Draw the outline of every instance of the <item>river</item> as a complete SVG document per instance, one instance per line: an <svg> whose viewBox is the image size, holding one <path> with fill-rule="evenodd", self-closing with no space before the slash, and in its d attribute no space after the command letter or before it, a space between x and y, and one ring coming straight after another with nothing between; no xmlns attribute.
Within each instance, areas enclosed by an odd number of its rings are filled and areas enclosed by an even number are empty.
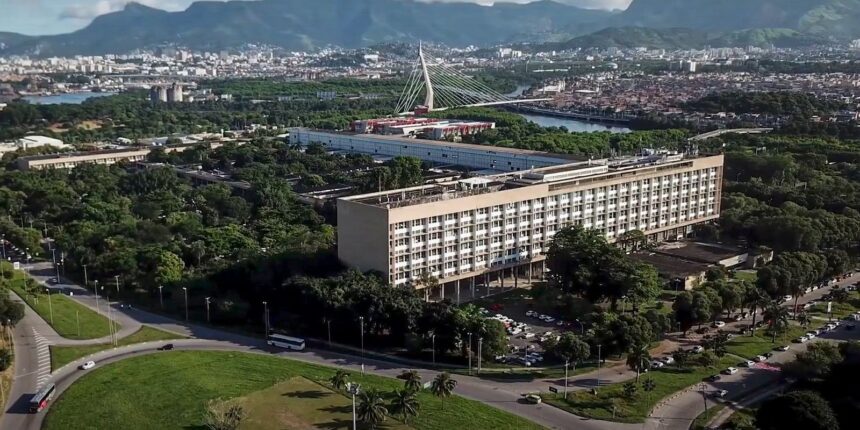
<svg viewBox="0 0 860 430"><path fill-rule="evenodd" d="M55 104L81 104L86 100L91 98L111 96L117 93L107 92L79 92L75 93L68 93L45 96L28 96L22 97L22 99L32 104L40 104L44 105Z"/></svg>
<svg viewBox="0 0 860 430"><path fill-rule="evenodd" d="M555 117L533 114L518 114L529 121L544 127L559 127L564 126L571 132L597 132L606 131L614 133L628 133L632 130L626 127L615 125L610 125L572 119Z"/></svg>

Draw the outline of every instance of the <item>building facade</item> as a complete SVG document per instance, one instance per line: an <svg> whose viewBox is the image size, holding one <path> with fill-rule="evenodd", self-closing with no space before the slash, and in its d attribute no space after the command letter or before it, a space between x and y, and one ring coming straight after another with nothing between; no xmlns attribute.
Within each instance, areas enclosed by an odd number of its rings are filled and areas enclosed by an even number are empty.
<svg viewBox="0 0 860 430"><path fill-rule="evenodd" d="M84 152L72 152L25 157L21 157L16 160L16 165L19 170L64 169L73 168L81 164L104 164L109 165L121 162L131 162L144 161L151 150L150 148L136 149L131 148L127 149L107 150Z"/></svg>
<svg viewBox="0 0 860 430"><path fill-rule="evenodd" d="M505 276L507 270L539 274L550 242L558 230L572 225L601 230L610 242L626 231L640 230L653 239L661 240L683 236L690 232L693 225L716 219L719 215L723 162L723 155L703 157L654 157L622 162L602 162L570 164L524 173L472 178L459 181L349 197L338 200L338 255L343 262L364 271L375 270L384 274L392 285L417 285L424 273L437 278L441 283L456 282L459 291L460 281L483 284L489 276Z"/></svg>

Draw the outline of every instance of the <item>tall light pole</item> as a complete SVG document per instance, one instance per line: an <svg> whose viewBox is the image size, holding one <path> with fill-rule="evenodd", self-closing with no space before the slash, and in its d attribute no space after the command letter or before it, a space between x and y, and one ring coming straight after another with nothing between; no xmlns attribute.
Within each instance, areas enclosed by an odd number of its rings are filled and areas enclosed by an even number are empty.
<svg viewBox="0 0 860 430"><path fill-rule="evenodd" d="M360 340L361 348L361 354L363 358L365 354L364 345L364 318L365 317L361 316L359 317L360 321L360 336L361 342Z"/></svg>
<svg viewBox="0 0 860 430"><path fill-rule="evenodd" d="M347 383L347 392L351 393L352 399L353 425L353 430L357 430L356 402L355 399L360 391L360 384L349 382L351 383Z"/></svg>
<svg viewBox="0 0 860 430"><path fill-rule="evenodd" d="M207 323L211 322L210 317L210 297L205 297L206 310L207 322Z"/></svg>
<svg viewBox="0 0 860 430"><path fill-rule="evenodd" d="M6 251L5 242L6 244L5 238L5 234L2 234L2 257L4 261L6 258Z"/></svg>
<svg viewBox="0 0 860 430"><path fill-rule="evenodd" d="M436 350L435 347L435 334L434 332L431 336L432 354L432 361L435 366L435 362L436 364L435 355Z"/></svg>
<svg viewBox="0 0 860 430"><path fill-rule="evenodd" d="M188 296L187 289L186 287L182 287L183 291L184 291L185 305L185 319L187 323L189 321L188 304Z"/></svg>
<svg viewBox="0 0 860 430"><path fill-rule="evenodd" d="M46 287L46 292L48 296L49 306L50 316L51 324L53 327L54 323L52 307L51 294L51 293L50 289L47 289Z"/></svg>
<svg viewBox="0 0 860 430"><path fill-rule="evenodd" d="M163 298L163 285L159 285L158 287L159 293L159 298L160 306L162 310L164 309Z"/></svg>
<svg viewBox="0 0 860 430"><path fill-rule="evenodd" d="M98 284L98 280L95 280L94 283L94 291L97 309L97 313L101 314L100 309L99 303Z"/></svg>
<svg viewBox="0 0 860 430"><path fill-rule="evenodd" d="M597 375L596 382L595 391L596 393L600 385L600 379L601 359L601 351L602 345L598 344L598 364Z"/></svg>
<svg viewBox="0 0 860 430"><path fill-rule="evenodd" d="M87 265L85 264L82 265L84 278L85 284L85 288L89 287L88 286L87 269Z"/></svg>
<svg viewBox="0 0 860 430"><path fill-rule="evenodd" d="M468 343L467 347L468 363L468 372L470 376L472 373L472 365L471 367L472 359L471 345L472 339L472 333L468 331Z"/></svg>
<svg viewBox="0 0 860 430"><path fill-rule="evenodd" d="M568 389L568 374L569 360L565 360L565 366L564 387L564 396L565 400L567 399Z"/></svg>
<svg viewBox="0 0 860 430"><path fill-rule="evenodd" d="M50 251L52 251L52 257L53 263L55 267L56 273L56 280L58 284L60 279L59 272L59 266L56 259L56 248L54 248Z"/></svg>
<svg viewBox="0 0 860 430"><path fill-rule="evenodd" d="M327 319L326 318L327 331L328 341L328 345L330 349L332 345L331 334L331 320Z"/></svg>
<svg viewBox="0 0 860 430"><path fill-rule="evenodd" d="M117 294L117 297L119 297L120 291L119 279L119 275L115 275L114 278L115 278Z"/></svg>
<svg viewBox="0 0 860 430"><path fill-rule="evenodd" d="M267 301L263 301L262 303L264 307L264 327L265 331L264 336L267 340L268 339L269 333L269 323L268 312Z"/></svg>
<svg viewBox="0 0 860 430"><path fill-rule="evenodd" d="M481 371L482 357L482 337L479 337L478 341L478 345L477 366L477 373L479 376Z"/></svg>

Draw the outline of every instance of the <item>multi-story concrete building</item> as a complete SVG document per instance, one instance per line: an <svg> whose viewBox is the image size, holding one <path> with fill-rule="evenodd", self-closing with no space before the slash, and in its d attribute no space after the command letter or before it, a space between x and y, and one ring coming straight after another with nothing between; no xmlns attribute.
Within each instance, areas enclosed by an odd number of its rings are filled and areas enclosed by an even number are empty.
<svg viewBox="0 0 860 430"><path fill-rule="evenodd" d="M114 164L120 162L132 162L143 161L152 150L148 148L136 149L134 148L128 148L124 149L117 149L82 152L72 152L53 154L23 157L16 159L16 167L21 170L36 169L62 169L73 168L78 165L87 163L96 164Z"/></svg>
<svg viewBox="0 0 860 430"><path fill-rule="evenodd" d="M554 234L561 228L576 225L599 230L611 241L626 231L640 230L653 239L661 240L687 235L692 225L718 218L723 170L723 155L688 157L680 155L659 155L618 161L603 160L562 165L518 173L472 178L458 181L348 197L338 200L338 255L343 262L361 270L375 270L383 273L392 285L413 285L420 288L418 281L425 273L437 278L442 284L454 283L459 293L461 280L474 289L475 283L484 284L490 277L502 279L511 271L528 276L542 272L544 255Z"/></svg>
<svg viewBox="0 0 860 430"><path fill-rule="evenodd" d="M447 142L390 136L312 130L304 128L293 128L288 131L291 144L307 145L311 143L318 143L329 149L374 155L415 157L427 162L441 164L456 165L479 170L493 170L501 172L514 172L569 163L578 159L564 154L556 154L512 148Z"/></svg>

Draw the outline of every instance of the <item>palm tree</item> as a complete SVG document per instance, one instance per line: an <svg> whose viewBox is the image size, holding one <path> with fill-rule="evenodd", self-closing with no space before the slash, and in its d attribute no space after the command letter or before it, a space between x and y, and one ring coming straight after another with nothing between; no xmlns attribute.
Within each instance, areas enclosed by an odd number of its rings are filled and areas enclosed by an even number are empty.
<svg viewBox="0 0 860 430"><path fill-rule="evenodd" d="M797 316L797 321L804 327L808 327L808 326L811 322L812 321L810 315L806 312L802 312Z"/></svg>
<svg viewBox="0 0 860 430"><path fill-rule="evenodd" d="M336 372L329 380L330 383L335 390L343 390L347 383L347 380L349 376L349 373L343 370L337 370Z"/></svg>
<svg viewBox="0 0 860 430"><path fill-rule="evenodd" d="M770 320L769 327L772 337L772 343L775 343L775 340L778 333L782 333L787 329L789 322L789 310L773 300L768 306L766 312L767 315Z"/></svg>
<svg viewBox="0 0 860 430"><path fill-rule="evenodd" d="M400 375L400 379L403 379L405 387L407 390L415 392L419 391L422 387L421 381L421 377L416 370L411 370L409 371L405 371Z"/></svg>
<svg viewBox="0 0 860 430"><path fill-rule="evenodd" d="M409 417L417 416L420 404L417 399L415 392L407 388L403 390L397 390L393 391L391 405L390 409L392 413L400 415L404 422L407 426Z"/></svg>
<svg viewBox="0 0 860 430"><path fill-rule="evenodd" d="M652 378L648 378L647 380L643 381L642 386L643 389L646 393L646 399L647 401L650 396L650 392L654 390L656 388L656 384L653 380Z"/></svg>
<svg viewBox="0 0 860 430"><path fill-rule="evenodd" d="M639 382L641 371L647 369L650 363L651 359L650 353L647 345L634 345L628 353L627 356L627 365L633 370L637 372L636 382Z"/></svg>
<svg viewBox="0 0 860 430"><path fill-rule="evenodd" d="M369 425L370 429L375 429L375 427L385 421L388 411L385 406L384 401L380 393L375 388L359 393L359 401L356 412L359 419Z"/></svg>
<svg viewBox="0 0 860 430"><path fill-rule="evenodd" d="M753 285L747 289L744 299L744 303L752 311L752 321L750 333L751 337L755 332L755 327L757 312L759 308L763 309L768 301L768 299L758 287Z"/></svg>
<svg viewBox="0 0 860 430"><path fill-rule="evenodd" d="M452 379L449 373L444 372L437 375L431 383L431 393L436 396L442 399L443 403L442 404L444 410L444 399L450 396L453 392L457 384L456 380Z"/></svg>

